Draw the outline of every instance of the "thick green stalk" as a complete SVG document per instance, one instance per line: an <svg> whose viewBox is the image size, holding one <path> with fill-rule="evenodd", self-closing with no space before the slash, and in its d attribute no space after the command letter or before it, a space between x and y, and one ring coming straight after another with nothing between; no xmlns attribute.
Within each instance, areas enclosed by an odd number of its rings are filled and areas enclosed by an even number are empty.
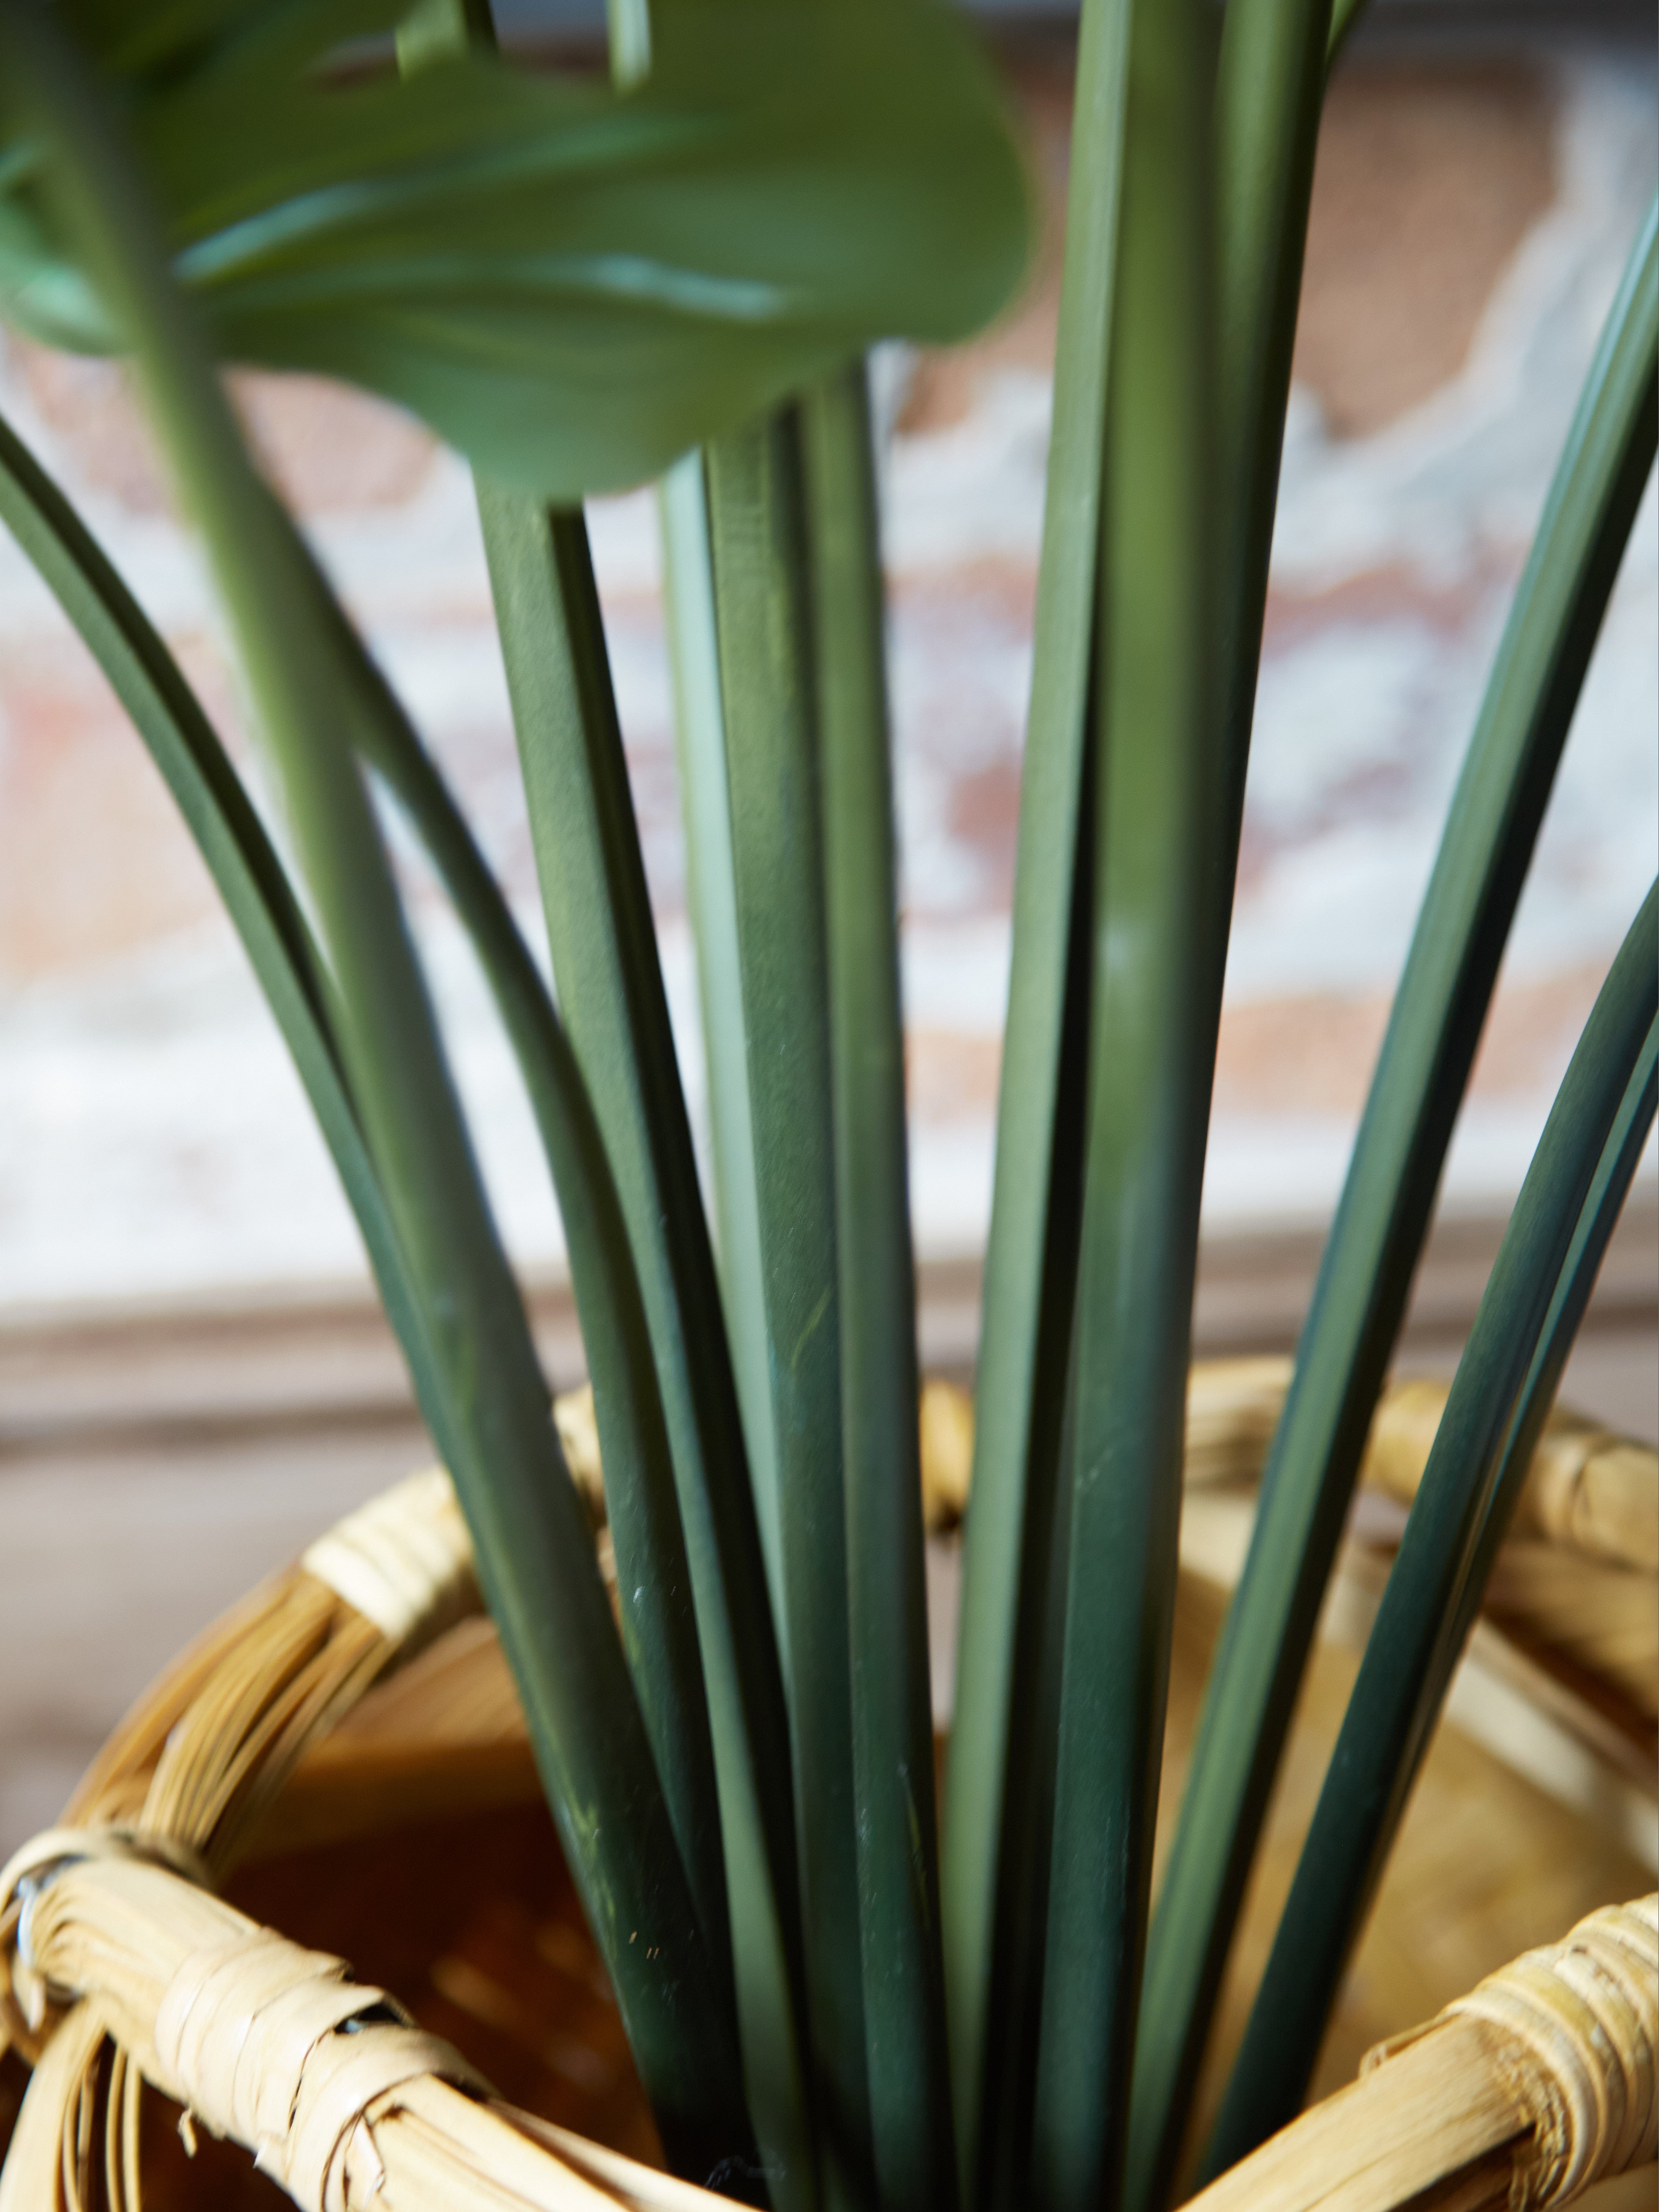
<svg viewBox="0 0 1659 2212"><path fill-rule="evenodd" d="M1231 1936L1381 1382L1395 1337L1501 956L1589 659L1655 448L1655 339L1659 333L1659 269L1651 213L1601 340L1501 643L1413 939L1303 1335L1292 1386L1268 1457L1251 1548L1214 1657L1179 1820L1153 1922L1136 2067L1130 2203L1149 2212L1167 2187Z"/></svg>
<svg viewBox="0 0 1659 2212"><path fill-rule="evenodd" d="M1030 2202L1047 2212L1086 2212L1117 2199L1124 2150L1174 1607L1191 1304L1218 1008L1205 985L1226 939L1234 830L1215 706L1211 526L1211 222L1200 0L1138 0L1132 15L1100 559L1097 869L1085 1199L1076 1324L1076 1376L1062 1675Z"/></svg>
<svg viewBox="0 0 1659 2212"><path fill-rule="evenodd" d="M421 1412L442 1457L449 1457L447 1407L424 1323L375 1169L369 1157L341 1060L328 1006L329 982L280 860L214 729L167 648L64 495L3 421L0 421L0 518L52 590L124 706L172 794L211 876L293 1060L357 1222L386 1310L410 1367Z"/></svg>
<svg viewBox="0 0 1659 2212"><path fill-rule="evenodd" d="M658 955L585 526L580 513L555 513L502 488L480 485L479 498L560 1008L602 1125L645 1301L684 1527L714 1742L745 2075L762 2151L781 2204L811 2183L799 2052L802 1977L786 1709L729 1354Z"/></svg>
<svg viewBox="0 0 1659 2212"><path fill-rule="evenodd" d="M1048 1583L1057 1449L1071 1328L1078 1213L1073 1157L1061 1123L1079 1115L1087 994L1067 989L1078 902L1086 720L1095 666L1095 603L1108 356L1115 285L1127 22L1123 0L1084 0L1078 64L1071 175L1031 699L1022 789L1008 1015L1001 1073L995 1175L976 1393L974 1500L966 1537L954 1723L942 1844L941 1899L953 2100L964 2197L980 2203L986 2100L998 2101L1014 2069L1001 2031L1021 2015L999 1963L999 1926L1007 1927L1010 1822L1018 1827L1033 1793L1018 1786L1039 1642L1031 1617Z"/></svg>
<svg viewBox="0 0 1659 2212"><path fill-rule="evenodd" d="M1069 1093L1076 1110L1061 1114L1055 1140L1055 1183L1070 1204L1071 1235L1053 1223L1051 1271L1044 1292L1061 1304L1054 1279L1063 1275L1066 1309L1072 1323L1067 1364L1053 1380L1050 1417L1034 1441L1031 1462L1048 1476L1040 1492L1046 1510L1027 1516L1027 1577L1022 1591L1016 1674L1019 1725L1009 1748L1008 1784L994 1956L987 2076L980 2119L977 2203L988 2212L1018 2212L1029 2197L1037 2096L1063 1662L1079 1378L1074 1297L1081 1217L1087 1068L1085 1056L1093 915L1085 887L1093 884L1092 849L1079 856L1078 931L1068 957L1076 974L1066 1045L1079 1060Z"/></svg>
<svg viewBox="0 0 1659 2212"><path fill-rule="evenodd" d="M801 2054L805 2007L784 1699L726 1341L667 1009L586 532L580 513L554 513L506 488L479 485L479 507L507 674L555 975L571 1042L604 1123L658 1366L708 1707L719 1812L699 1888L722 1972L731 1953L747 2101L778 2212L810 2212L814 2165ZM489 0L428 0L399 34L399 64L409 70L459 46L495 43ZM651 27L641 0L612 0L612 75L632 83L648 66Z"/></svg>
<svg viewBox="0 0 1659 2212"><path fill-rule="evenodd" d="M1042 1280L1043 1359L1035 1403L1012 1679L1018 1723L1009 1740L988 2008L984 2077L975 2136L978 2166L972 2203L986 2209L1023 2206L1030 2165L1041 2020L1070 1521L1070 1485L1076 1405L1075 1297L1082 1217L1089 1020L1094 931L1096 748L1085 759L1070 932L1065 951L1065 1004L1045 1266Z"/></svg>
<svg viewBox="0 0 1659 2212"><path fill-rule="evenodd" d="M775 1441L771 1420L762 1255L738 936L735 878L705 465L702 453L685 457L662 482L659 493L666 618L675 685L677 754L687 848L688 890L697 957L722 1301L755 1505L780 1643L785 1618Z"/></svg>
<svg viewBox="0 0 1659 2212"><path fill-rule="evenodd" d="M1437 1713L1485 1594L1496 1553L1507 1531L1599 1273L1653 1125L1659 1100L1659 1024L1650 1030L1610 1133L1565 1263L1492 1486L1492 1501L1480 1528L1455 1613L1443 1628L1430 1704Z"/></svg>
<svg viewBox="0 0 1659 2212"><path fill-rule="evenodd" d="M734 2047L574 1486L562 1463L522 1305L495 1237L367 794L351 756L336 640L317 619L314 584L302 550L253 474L193 320L173 285L140 176L125 149L118 118L101 106L46 18L15 8L0 15L9 75L48 150L52 187L93 267L110 313L131 340L147 404L188 508L202 530L271 756L338 988L343 1047L451 1406L455 1484L472 1528L481 1579L514 1663L542 1773L672 2156L695 2171L750 2148Z"/></svg>
<svg viewBox="0 0 1659 2212"><path fill-rule="evenodd" d="M447 59L476 45L495 47L496 39L490 0L415 0L395 30L395 52L400 74L409 76L433 63Z"/></svg>
<svg viewBox="0 0 1659 2212"><path fill-rule="evenodd" d="M646 0L607 0L606 11L611 71L614 82L623 88L639 82L649 75L652 48L650 12Z"/></svg>
<svg viewBox="0 0 1659 2212"><path fill-rule="evenodd" d="M862 1996L848 1613L848 1518L843 1473L841 1326L830 1018L817 718L798 418L788 410L724 439L708 450L708 473L741 983L749 1052L748 1068L780 1511L793 1758L822 2174L831 2205L868 2203L872 2173L865 2017Z"/></svg>
<svg viewBox="0 0 1659 2212"><path fill-rule="evenodd" d="M1234 2164L1299 2109L1346 1961L1381 1874L1455 1662L1548 1410L1571 1334L1551 1321L1562 1304L1576 1245L1592 1273L1596 1260L1578 1232L1608 1233L1616 1207L1605 1202L1617 1177L1632 1170L1651 1116L1659 893L1656 885L1614 962L1567 1071L1506 1231L1459 1367L1362 1662L1207 2155L1211 2173ZM1535 1365L1547 1340L1553 1374Z"/></svg>
<svg viewBox="0 0 1659 2212"><path fill-rule="evenodd" d="M1231 835L1216 864L1230 885L1234 878L1256 691L1278 483L1319 121L1330 45L1332 0L1231 0L1223 16L1214 92L1218 538L1215 623L1220 660L1218 705L1225 740L1218 768L1228 795ZM1182 1942L1161 1905L1151 1936L1143 2018L1134 2051L1128 2144L1123 2170L1124 2212L1157 2212L1168 2194L1216 1973L1205 1954L1199 1990L1170 1990L1169 1941ZM1206 1002L1218 1006L1224 973L1227 932L1214 933L1211 969L1198 986Z"/></svg>
<svg viewBox="0 0 1659 2212"><path fill-rule="evenodd" d="M594 1395L610 1525L615 1547L624 1649L711 1954L720 1971L730 1956L726 1895L711 1742L686 1553L647 1321L619 1199L588 1091L542 979L465 820L392 690L325 597L324 618L332 617L352 687L358 747L406 811L471 939L519 1062L556 1193Z"/></svg>
<svg viewBox="0 0 1659 2212"><path fill-rule="evenodd" d="M1237 839L1253 721L1282 446L1331 17L1331 0L1229 0L1223 19L1214 97L1216 268L1218 635L1220 645L1221 708L1227 741L1224 765ZM1222 935L1211 988L1220 993L1226 940Z"/></svg>
<svg viewBox="0 0 1659 2212"><path fill-rule="evenodd" d="M801 403L802 442L817 680L831 1026L854 1787L864 1996L877 2204L885 2212L950 2212L956 2190L939 1942L932 1723L920 1475L915 1273L910 1238L896 864L874 454L862 362L811 392Z"/></svg>

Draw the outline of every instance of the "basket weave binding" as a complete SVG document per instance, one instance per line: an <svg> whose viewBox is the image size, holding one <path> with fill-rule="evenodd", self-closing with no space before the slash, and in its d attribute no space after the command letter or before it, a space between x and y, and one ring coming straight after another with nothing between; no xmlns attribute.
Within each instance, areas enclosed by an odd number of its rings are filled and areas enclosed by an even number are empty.
<svg viewBox="0 0 1659 2212"><path fill-rule="evenodd" d="M1200 2194L1190 2212L1312 2212L1315 2206L1407 2204L1453 2172L1476 2168L1475 2187L1457 2199L1462 2212L1504 2204L1511 2212L1536 2212L1571 2201L1595 2182L1653 2163L1657 2154L1655 2052L1659 2040L1659 1896L1589 1915L1562 1942L1522 1955L1431 2021L1368 2053L1359 2081L1311 2111Z"/></svg>
<svg viewBox="0 0 1659 2212"><path fill-rule="evenodd" d="M79 1841L59 1832L9 1869L8 1881L32 1887L26 1965L52 1985L85 1991L50 2044L32 2086L0 2188L0 2207L40 2212L39 2179L62 2166L64 2114L53 2108L94 2036L112 2040L126 2068L173 2097L196 2126L242 2143L305 2212L354 2212L380 2205L410 2212L592 2212L620 2203L664 2208L719 2204L722 2200L565 2137L490 2100L486 2084L453 2046L412 2027L387 1992L353 1982L343 1961L303 1949L252 1922L153 1859L140 1842L112 1848L95 1833ZM142 2189L124 2089L120 2197L137 2208ZM76 2096L70 2114L77 2138L84 2106Z"/></svg>

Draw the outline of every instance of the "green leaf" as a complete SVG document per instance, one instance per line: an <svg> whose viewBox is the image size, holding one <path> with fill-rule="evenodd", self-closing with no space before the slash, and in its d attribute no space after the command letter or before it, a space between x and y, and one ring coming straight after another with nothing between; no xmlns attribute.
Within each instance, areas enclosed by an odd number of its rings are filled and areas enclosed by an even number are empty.
<svg viewBox="0 0 1659 2212"><path fill-rule="evenodd" d="M1533 1455L1572 1336L1565 1322L1582 1304L1653 1119L1659 982L1655 960L1659 886L1654 887L1615 960L1559 1090L1501 1245L1451 1389L1365 1651L1207 2155L1210 2173L1235 2163L1299 2110L1346 1961L1378 1881L1490 1568Z"/></svg>
<svg viewBox="0 0 1659 2212"><path fill-rule="evenodd" d="M931 0L843 0L833 9L765 0L663 0L653 14L650 76L629 90L528 72L477 50L434 63L407 80L320 68L343 32L387 16L384 7L301 9L310 37L218 41L210 66L123 76L131 126L163 210L179 274L225 358L343 376L411 407L489 473L560 498L637 481L881 333L938 342L975 328L1005 301L1025 264L1026 193L1000 94L966 27ZM0 312L50 343L96 349L118 343L113 320L27 170L0 198Z"/></svg>
<svg viewBox="0 0 1659 2212"><path fill-rule="evenodd" d="M552 512L513 491L483 484L479 499L556 984L568 1032L600 1121L642 1292L683 1520L718 1778L738 2017L750 2107L778 2211L812 2202L812 2153L804 2085L805 2001L787 1712L727 1345L660 970L585 526L580 514Z"/></svg>
<svg viewBox="0 0 1659 2212"><path fill-rule="evenodd" d="M58 0L58 13L80 50L106 77L128 80L146 88L164 89L204 78L228 65L245 70L251 64L302 65L343 39L390 25L400 12L399 0Z"/></svg>
<svg viewBox="0 0 1659 2212"><path fill-rule="evenodd" d="M121 126L44 15L0 10L8 95L26 100L68 234L78 239L135 350L141 384L161 443L204 538L281 787L337 988L343 1052L425 1318L451 1413L452 1471L473 1534L480 1578L517 1677L542 1775L672 2158L700 2172L752 2148L720 1978L709 1958L574 1486L562 1463L523 1307L495 1233L366 791L351 756L348 679L304 553L252 471L190 310L173 283Z"/></svg>
<svg viewBox="0 0 1659 2212"><path fill-rule="evenodd" d="M1040 2040L1028 2202L1047 2212L1088 2212L1119 2197L1174 1613L1190 1314L1219 997L1206 987L1224 957L1235 836L1215 677L1211 211L1202 0L1140 0L1132 8L1099 553L1095 890L1085 1170L1076 1316L1063 1650Z"/></svg>
<svg viewBox="0 0 1659 2212"><path fill-rule="evenodd" d="M770 1409L777 1467L788 1693L821 2164L826 2203L837 2209L870 2203L872 2157L861 1954L853 1724L832 1059L817 708L799 418L787 410L718 441L706 456L738 933L762 1262Z"/></svg>
<svg viewBox="0 0 1659 2212"><path fill-rule="evenodd" d="M816 678L831 1035L851 1688L862 1966L876 2205L884 2212L949 2212L957 2194L939 1940L933 1740L921 1493L915 1275L910 1239L896 867L874 458L864 366L857 362L801 401L803 486Z"/></svg>
<svg viewBox="0 0 1659 2212"><path fill-rule="evenodd" d="M1005 1955L1027 1869L1048 1863L1047 1838L1018 1839L1041 1799L1030 1769L1042 1766L1045 1748L1034 1741L1042 1607L1049 1581L1054 1492L1075 1279L1091 932L1085 734L1096 665L1094 617L1108 361L1115 293L1128 16L1119 0L1084 0L1031 695L1022 785L1010 981L978 1376L972 1508L966 1533L954 1724L942 1840L941 1903L955 2115L964 2198L975 2205L997 2133L981 2118L1014 2088L1026 2015L1020 1959Z"/></svg>
<svg viewBox="0 0 1659 2212"><path fill-rule="evenodd" d="M1659 336L1659 252L1650 213L1602 337L1502 640L1419 915L1303 1334L1292 1386L1267 1460L1251 1548L1218 1644L1151 1938L1135 2094L1134 2139L1145 2187L1174 2157L1226 1951L1381 1382L1395 1338L1501 956L1593 646L1656 447L1655 361Z"/></svg>

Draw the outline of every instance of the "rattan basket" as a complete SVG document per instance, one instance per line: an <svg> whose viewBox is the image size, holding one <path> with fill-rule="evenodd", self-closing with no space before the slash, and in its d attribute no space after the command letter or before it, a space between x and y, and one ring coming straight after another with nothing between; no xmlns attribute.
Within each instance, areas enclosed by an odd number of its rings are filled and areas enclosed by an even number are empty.
<svg viewBox="0 0 1659 2212"><path fill-rule="evenodd" d="M347 1521L206 1633L130 1716L77 1790L60 1830L35 1840L0 1877L1 2212L235 2212L291 2198L319 2212L522 2212L522 2208L683 2207L722 2201L657 2170L654 2136L612 2001L539 1797L518 1706L473 1583L468 1540L445 1477L422 1474ZM1650 1887L1655 1850L1655 1676L1659 1665L1659 1465L1651 1454L1564 1417L1552 1425L1326 2046L1313 2109L1200 2200L1216 2212L1547 2204L1596 2188L1596 2203L1652 2203L1659 1956ZM1211 2074L1224 2063L1284 1894L1387 1559L1422 1467L1444 1392L1408 1385L1386 1399L1216 2024ZM1249 1527L1252 1485L1285 1386L1283 1362L1196 1369L1188 1405L1188 1486L1163 1802L1176 1800L1210 1649ZM924 1400L924 1479L942 1590L967 1476L966 1403L936 1384ZM558 1408L578 1480L599 1499L591 1422L580 1397Z"/></svg>

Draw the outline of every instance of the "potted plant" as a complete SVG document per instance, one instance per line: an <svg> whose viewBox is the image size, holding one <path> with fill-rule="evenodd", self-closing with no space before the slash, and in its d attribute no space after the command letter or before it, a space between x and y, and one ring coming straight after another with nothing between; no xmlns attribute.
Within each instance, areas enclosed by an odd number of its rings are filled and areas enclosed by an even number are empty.
<svg viewBox="0 0 1659 2212"><path fill-rule="evenodd" d="M481 0L188 0L188 5L0 7L0 301L19 325L64 345L129 351L184 504L204 538L280 800L283 844L263 826L204 716L120 580L9 431L0 430L0 507L115 683L196 832L305 1081L453 1480L565 1851L613 1984L671 2165L779 2208L1124 2205L1167 2200L1212 1998L1458 1103L1582 677L1655 446L1656 229L1650 216L1611 316L1494 668L1380 1060L1229 1617L1156 1915L1150 1861L1176 1574L1200 1185L1321 94L1352 12L1316 0L1085 0L953 1741L941 1824L935 1822L919 1480L896 883L867 398L856 356L877 335L967 331L1007 295L1022 264L1025 209L1018 161L983 64L960 28L924 0L664 0L612 28L615 84L530 76L500 60ZM1210 2154L1229 2166L1295 2114L1339 1981L1655 1110L1654 902L1650 897L1589 1023L1501 1251L1379 1617ZM474 461L557 994L556 1008L446 787L289 519L258 479L220 387L215 358L350 376L420 412ZM515 1048L556 1183L593 1386L620 1618L613 1622L392 878L377 807L389 799L413 824L481 958ZM580 498L665 471L662 486L684 782L706 1021L718 1237L699 1190L629 802ZM25 1904L72 1852L32 1863Z"/></svg>

